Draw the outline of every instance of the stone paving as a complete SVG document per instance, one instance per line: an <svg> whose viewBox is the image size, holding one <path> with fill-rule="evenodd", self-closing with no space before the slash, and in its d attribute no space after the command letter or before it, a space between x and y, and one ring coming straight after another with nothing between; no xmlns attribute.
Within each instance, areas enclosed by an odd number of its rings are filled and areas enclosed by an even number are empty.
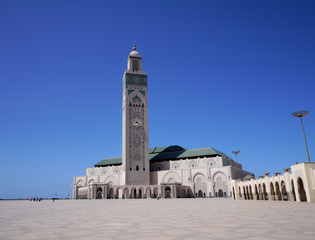
<svg viewBox="0 0 315 240"><path fill-rule="evenodd" d="M227 199L130 199L126 200L58 200L54 202L50 200L45 200L40 202L20 201L0 201L0 240L37 239L86 239L92 240L105 239L241 239L293 239L297 240L306 239L315 239L315 204L309 203L283 202L257 201L238 201Z"/></svg>

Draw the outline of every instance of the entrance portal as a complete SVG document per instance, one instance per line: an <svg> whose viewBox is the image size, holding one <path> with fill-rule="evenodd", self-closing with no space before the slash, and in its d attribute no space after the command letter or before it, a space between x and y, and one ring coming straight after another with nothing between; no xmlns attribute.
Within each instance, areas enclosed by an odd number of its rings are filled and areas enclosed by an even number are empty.
<svg viewBox="0 0 315 240"><path fill-rule="evenodd" d="M221 189L218 191L218 195L219 197L223 197L223 191Z"/></svg>
<svg viewBox="0 0 315 240"><path fill-rule="evenodd" d="M165 188L165 198L171 198L171 189L169 186Z"/></svg>
<svg viewBox="0 0 315 240"><path fill-rule="evenodd" d="M102 199L102 188L98 187L100 188L97 188L96 200L97 199Z"/></svg>
<svg viewBox="0 0 315 240"><path fill-rule="evenodd" d="M203 197L203 193L200 189L198 192L198 197Z"/></svg>

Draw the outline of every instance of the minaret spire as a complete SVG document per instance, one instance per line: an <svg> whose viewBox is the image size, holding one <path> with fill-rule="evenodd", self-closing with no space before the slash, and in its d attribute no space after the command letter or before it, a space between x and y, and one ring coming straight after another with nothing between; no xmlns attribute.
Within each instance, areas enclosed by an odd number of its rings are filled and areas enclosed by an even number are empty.
<svg viewBox="0 0 315 240"><path fill-rule="evenodd" d="M150 173L149 150L148 119L148 94L147 73L142 71L142 57L136 50L136 44L134 41L133 50L129 54L127 68L123 77L123 122L122 131L123 135L122 148L122 167L123 165L122 183L126 185L150 185Z"/></svg>

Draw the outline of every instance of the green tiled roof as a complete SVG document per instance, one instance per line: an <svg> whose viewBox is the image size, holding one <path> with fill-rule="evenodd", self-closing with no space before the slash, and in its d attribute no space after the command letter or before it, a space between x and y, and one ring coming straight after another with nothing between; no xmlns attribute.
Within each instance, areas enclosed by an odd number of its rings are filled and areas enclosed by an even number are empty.
<svg viewBox="0 0 315 240"><path fill-rule="evenodd" d="M149 160L151 161L172 160L176 160L201 156L222 156L226 158L230 159L228 156L221 152L215 149L211 148L205 148L188 150L177 145L162 147L150 148L149 151ZM120 157L121 158L116 158L104 159L93 166L97 167L111 165L115 165L122 164L122 158Z"/></svg>
<svg viewBox="0 0 315 240"><path fill-rule="evenodd" d="M173 146L160 147L150 148L149 151L150 155L151 153L155 153L168 152L179 151L188 150L184 148L181 148L183 147L177 145L173 145Z"/></svg>
<svg viewBox="0 0 315 240"><path fill-rule="evenodd" d="M114 158L104 159L99 162L93 166L95 166L95 167L99 166L112 165L118 164L122 164L122 158L120 157L118 158Z"/></svg>

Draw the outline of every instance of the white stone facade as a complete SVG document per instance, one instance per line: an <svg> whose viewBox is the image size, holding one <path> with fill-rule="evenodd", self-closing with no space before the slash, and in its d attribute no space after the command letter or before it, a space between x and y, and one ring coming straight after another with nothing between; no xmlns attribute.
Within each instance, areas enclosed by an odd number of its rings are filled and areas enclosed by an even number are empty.
<svg viewBox="0 0 315 240"><path fill-rule="evenodd" d="M97 198L96 192L94 194L90 191L96 191L97 187L106 186L107 189L102 189L102 194L100 198L134 198L134 196L143 198L154 197L229 197L232 195L231 180L237 178L237 163L230 159L220 156L214 157L199 157L191 159L169 160L161 162L154 162L150 164L150 185L127 185L123 184L123 165L117 166L112 166L89 168L86 171L86 176L78 177L74 177L74 192L73 194L74 198ZM242 169L242 166L239 164L240 176L244 177L252 174ZM153 195L154 189L157 189L155 196ZM124 195L124 189L128 190ZM136 191L136 196L134 193L134 188ZM150 192L146 188L150 188Z"/></svg>
<svg viewBox="0 0 315 240"><path fill-rule="evenodd" d="M234 199L239 200L260 200L283 201L311 202L315 202L315 163L302 163L291 166L291 172L289 172L290 168L283 170L285 170L284 174L276 173L275 176L268 176L271 174L267 173L265 175L267 176L262 176L258 179L238 180L233 180L231 181L233 196Z"/></svg>
<svg viewBox="0 0 315 240"><path fill-rule="evenodd" d="M124 184L128 185L133 184L150 185L149 160L149 146L148 123L148 108L147 73L142 71L142 56L136 51L135 47L128 57L127 69L124 74L123 79L123 123L122 128L123 128L122 151L122 162L125 167L120 170L123 172L120 184Z"/></svg>

